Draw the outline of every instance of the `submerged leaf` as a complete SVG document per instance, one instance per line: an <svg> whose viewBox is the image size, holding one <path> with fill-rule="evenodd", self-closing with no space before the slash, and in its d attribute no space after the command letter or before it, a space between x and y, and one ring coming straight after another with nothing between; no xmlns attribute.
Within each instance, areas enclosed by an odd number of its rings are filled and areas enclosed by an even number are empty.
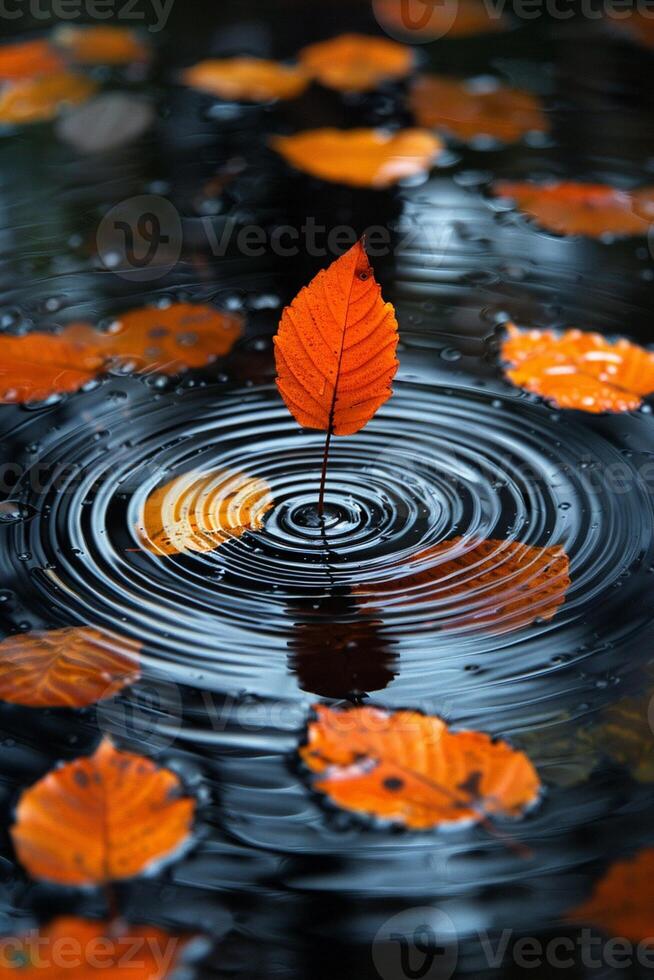
<svg viewBox="0 0 654 980"><path fill-rule="evenodd" d="M195 809L195 801L185 796L179 779L173 772L160 768L149 758L118 750L105 738L93 756L79 758L52 771L21 795L11 835L19 860L34 878L65 885L96 885L134 877L171 856L189 837Z"/></svg>
<svg viewBox="0 0 654 980"><path fill-rule="evenodd" d="M26 78L9 84L0 89L0 124L26 124L50 120L56 116L67 106L82 103L93 95L97 88L96 82L81 75L61 71L34 78Z"/></svg>
<svg viewBox="0 0 654 980"><path fill-rule="evenodd" d="M484 33L504 31L508 25L507 19L497 5L491 5L481 0L438 0L434 2L403 0L373 0L375 16L381 25L397 36L410 43L442 38L462 38Z"/></svg>
<svg viewBox="0 0 654 980"><path fill-rule="evenodd" d="M96 26L62 26L54 33L54 42L74 62L81 65L123 65L146 60L149 56L149 49L135 32L127 28L113 25L100 25Z"/></svg>
<svg viewBox="0 0 654 980"><path fill-rule="evenodd" d="M113 696L139 678L139 656L140 644L113 634L90 628L69 627L50 631L36 631L9 637L0 643L0 700L31 707L84 707Z"/></svg>
<svg viewBox="0 0 654 980"><path fill-rule="evenodd" d="M22 935L0 938L0 980L45 978L43 980L86 980L97 975L105 980L119 980L128 976L133 980L165 980L173 975L188 939L174 936L156 927L148 925L132 925L120 920L106 922L63 916L55 919L38 931L33 929Z"/></svg>
<svg viewBox="0 0 654 980"><path fill-rule="evenodd" d="M396 576L380 581L374 580L353 588L362 608L382 610L390 606L406 607L428 603L439 626L449 629L477 629L494 634L513 631L539 620L551 620L564 601L570 583L568 558L561 546L543 547L530 546L517 541L495 540L473 540L457 537L420 551L410 561L399 564Z"/></svg>
<svg viewBox="0 0 654 980"><path fill-rule="evenodd" d="M499 196L512 199L520 209L531 217L544 228L561 235L580 235L598 238L606 235L629 236L643 236L648 234L654 215L654 188L646 187L632 191L624 190L601 184L588 184L572 182L555 182L543 184L528 182L496 181L493 186L494 193Z"/></svg>
<svg viewBox="0 0 654 980"><path fill-rule="evenodd" d="M242 319L236 315L222 313L212 307L200 304L174 303L165 308L146 307L130 311L117 318L106 333L84 323L70 324L57 335L35 332L18 336L0 334L0 403L21 403L44 400L55 394L73 393L104 371L110 363L118 360L132 370L156 372L173 375L191 368L204 367L229 351L244 329Z"/></svg>
<svg viewBox="0 0 654 980"><path fill-rule="evenodd" d="M341 711L318 705L316 709L317 719L309 724L307 743L299 749L301 758L316 776L312 785L342 808L396 822L413 829L426 829L444 825L475 824L493 816L518 818L537 801L540 789L539 777L527 756L481 732L470 731L452 732L442 719L410 711L387 712L373 707L362 707Z"/></svg>
<svg viewBox="0 0 654 980"><path fill-rule="evenodd" d="M640 407L644 396L654 393L654 354L625 339L610 341L599 334L572 329L559 333L550 330L520 329L510 323L501 350L501 358L508 366L505 374L516 385L541 396L560 408L580 410L593 413L634 411Z"/></svg>
<svg viewBox="0 0 654 980"><path fill-rule="evenodd" d="M413 53L411 49L386 38L355 34L344 34L326 41L316 43L302 49L299 54L300 64L309 75L327 87L347 92L362 92L372 90L385 81L398 79L407 75L413 67Z"/></svg>
<svg viewBox="0 0 654 980"><path fill-rule="evenodd" d="M242 57L226 59L211 59L203 61L185 70L182 77L185 84L200 91L228 100L260 102L276 99L292 99L300 95L307 86L309 78L301 68L263 59Z"/></svg>
<svg viewBox="0 0 654 980"><path fill-rule="evenodd" d="M442 142L426 130L408 129L394 133L373 129L343 130L327 128L306 131L290 136L279 136L271 138L271 145L294 167L320 179L360 187L386 188L405 178L428 170L443 148Z"/></svg>
<svg viewBox="0 0 654 980"><path fill-rule="evenodd" d="M640 850L633 858L613 863L603 877L597 882L590 898L568 914L568 918L575 922L590 924L598 927L611 936L623 937L634 942L648 941L649 946L654 945L654 847Z"/></svg>
<svg viewBox="0 0 654 980"><path fill-rule="evenodd" d="M194 471L175 478L151 492L145 503L138 534L143 547L154 554L171 555L186 552L207 553L232 538L239 537L248 530L255 531L261 529L265 515L273 505L271 490L265 480L252 478L242 473L220 469L207 472Z"/></svg>
<svg viewBox="0 0 654 980"><path fill-rule="evenodd" d="M64 68L64 62L60 56L46 40L39 39L30 41L8 44L0 46L0 82L28 79L59 72Z"/></svg>
<svg viewBox="0 0 654 980"><path fill-rule="evenodd" d="M283 312L278 332L274 340L278 388L290 412L302 426L345 435L362 429L392 394L391 384L398 367L396 353L398 340L397 323L392 305L384 302L362 243L358 243L315 277Z"/></svg>
<svg viewBox="0 0 654 980"><path fill-rule="evenodd" d="M498 84L492 87L480 87L471 82L442 76L426 75L418 79L411 92L411 106L418 122L422 126L437 129L465 141L471 141L478 137L489 137L504 142L514 142L531 132L546 132L549 127L539 100L530 93Z"/></svg>

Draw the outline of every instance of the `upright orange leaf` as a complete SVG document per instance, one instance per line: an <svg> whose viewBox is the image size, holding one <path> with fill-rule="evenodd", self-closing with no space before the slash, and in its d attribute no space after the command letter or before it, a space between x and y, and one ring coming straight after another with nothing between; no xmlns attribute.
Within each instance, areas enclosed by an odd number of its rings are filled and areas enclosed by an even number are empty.
<svg viewBox="0 0 654 980"><path fill-rule="evenodd" d="M97 89L96 83L90 79L78 74L61 71L31 78L24 78L8 84L0 90L0 124L25 124L46 121L52 119L68 106L85 102Z"/></svg>
<svg viewBox="0 0 654 980"><path fill-rule="evenodd" d="M159 372L174 375L190 368L204 367L229 351L243 331L243 320L237 315L222 313L206 304L174 303L165 308L145 307L127 312L115 320L108 331L102 332L85 323L71 324L57 334L31 333L19 336L0 334L0 402L19 403L44 400L52 395L77 391L117 359L134 370Z"/></svg>
<svg viewBox="0 0 654 980"><path fill-rule="evenodd" d="M9 44L0 46L0 82L13 81L32 78L61 71L64 66L63 60L47 41L42 39Z"/></svg>
<svg viewBox="0 0 654 980"><path fill-rule="evenodd" d="M355 34L344 34L323 42L310 45L301 50L298 57L301 65L309 75L328 87L348 92L360 92L372 90L382 82L404 77L411 71L413 64L413 53L411 49L386 38Z"/></svg>
<svg viewBox="0 0 654 980"><path fill-rule="evenodd" d="M402 607L428 603L432 607L434 618L450 629L471 628L494 634L510 632L540 620L551 620L563 602L570 583L568 557L560 546L542 547L529 546L520 542L488 539L472 541L458 536L416 553L409 564L404 563L399 567L398 576L357 586L353 590L362 607L380 610L393 606Z"/></svg>
<svg viewBox="0 0 654 980"><path fill-rule="evenodd" d="M146 60L149 56L149 51L136 32L125 27L106 25L91 26L62 26L54 33L54 43L74 62L81 65L121 65Z"/></svg>
<svg viewBox="0 0 654 980"><path fill-rule="evenodd" d="M440 826L483 822L493 816L518 818L539 799L540 783L537 773L526 755L483 733L474 731L452 732L442 719L410 711L387 712L373 707L360 707L341 712L319 704L315 708L317 719L309 724L307 742L299 751L303 761L316 776L312 785L342 808L396 822L412 829L426 829Z"/></svg>
<svg viewBox="0 0 654 980"><path fill-rule="evenodd" d="M601 184L590 184L571 182L554 182L543 184L528 182L496 181L492 188L496 195L512 199L518 207L544 228L561 235L580 235L597 238L607 235L630 236L646 236L654 219L654 187L645 187L637 190L629 191Z"/></svg>
<svg viewBox="0 0 654 980"><path fill-rule="evenodd" d="M271 145L293 166L320 179L358 187L387 188L401 180L428 170L443 148L442 142L426 130L408 129L394 133L372 129L341 130L332 128L303 131L291 136L271 138Z"/></svg>
<svg viewBox="0 0 654 980"><path fill-rule="evenodd" d="M288 66L272 61L262 59L241 57L226 59L211 59L200 62L184 71L182 79L188 86L223 99L258 102L276 99L291 99L300 95L307 86L309 79L305 72L297 66Z"/></svg>
<svg viewBox="0 0 654 980"><path fill-rule="evenodd" d="M108 739L103 739L94 755L82 757L53 770L24 792L19 800L11 836L20 862L33 877L63 885L97 885L134 877L171 856L188 839L195 810L195 801L184 795L179 778L167 769L161 769L145 756L118 751Z"/></svg>
<svg viewBox="0 0 654 980"><path fill-rule="evenodd" d="M384 302L362 243L358 243L315 277L283 312L277 335L274 339L278 388L290 412L301 426L327 431L319 507L322 513L328 451L332 434L343 435L355 433L365 426L392 394L391 384L399 364L396 357L398 329L392 305Z"/></svg>
<svg viewBox="0 0 654 980"><path fill-rule="evenodd" d="M156 927L148 925L132 925L119 920L107 922L64 916L55 919L39 930L31 930L23 935L0 938L0 980L35 980L40 977L46 980L86 980L97 975L108 980L124 980L125 976L137 980L165 980L173 975L189 939L174 936Z"/></svg>
<svg viewBox="0 0 654 980"><path fill-rule="evenodd" d="M654 354L623 338L611 342L599 334L574 329L559 333L549 330L522 330L508 323L506 336L501 347L501 357L507 365L506 375L516 385L544 397L558 407L595 413L634 411L640 407L643 397L654 392Z"/></svg>
<svg viewBox="0 0 654 980"><path fill-rule="evenodd" d="M624 937L636 943L647 940L649 946L654 945L654 848L647 848L640 851L632 858L614 863L597 883L591 896L588 900L569 913L568 918L573 921L597 926L610 935Z"/></svg>
<svg viewBox="0 0 654 980"><path fill-rule="evenodd" d="M177 477L151 492L145 503L138 534L145 549L155 554L170 555L187 552L203 553L210 552L229 539L240 536L248 530L257 531L263 526L263 518L273 504L270 488L264 480L251 478L242 473L225 470L213 470L206 472L193 471Z"/></svg>
<svg viewBox="0 0 654 980"><path fill-rule="evenodd" d="M113 634L90 628L69 627L50 631L34 631L9 637L0 643L0 700L31 707L67 707L80 708L114 696L123 688L139 679L139 656L140 644Z"/></svg>
<svg viewBox="0 0 654 980"><path fill-rule="evenodd" d="M411 107L420 126L433 127L467 142L483 135L504 142L514 142L531 132L546 132L549 127L539 100L528 92L500 85L482 90L462 80L442 76L426 75L418 79L411 91Z"/></svg>

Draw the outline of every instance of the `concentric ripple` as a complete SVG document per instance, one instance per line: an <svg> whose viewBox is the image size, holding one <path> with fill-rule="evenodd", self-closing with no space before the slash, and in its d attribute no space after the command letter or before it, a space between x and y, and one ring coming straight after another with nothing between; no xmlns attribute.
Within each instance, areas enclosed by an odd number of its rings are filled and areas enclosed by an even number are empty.
<svg viewBox="0 0 654 980"><path fill-rule="evenodd" d="M119 629L180 670L195 659L212 664L222 683L256 687L262 652L270 652L282 678L300 611L334 623L330 598L351 596L346 615L355 620L361 597L390 581L402 601L378 602L374 618L387 641L400 643L409 678L416 669L423 678L437 659L496 653L494 668L511 673L511 644L527 636L540 657L538 637L546 633L555 653L578 647L583 630L629 631L611 619L611 609L625 597L614 588L626 571L648 566L652 548L651 501L636 467L603 436L517 396L501 403L473 389L399 382L395 396L378 418L355 437L333 440L324 521L317 519L316 500L322 453L322 434L298 431L271 387L222 394L219 387L135 402L128 413L105 400L98 437L89 443L88 430L73 421L52 431L12 495L29 513L40 512L41 519L11 523L0 531L10 540L5 560L13 564L12 578L35 580L46 604L56 609L58 618ZM480 593L470 572L470 609L486 602L499 606L515 587L515 570L506 560L506 541L539 548L558 546L569 556L571 583L565 602L555 613L505 636L460 625L467 601L464 576L450 602L447 590L401 589L422 551L451 540L452 559L488 539L498 542L492 591ZM139 533L146 499L157 488L189 473L243 473L257 495L264 480L273 502L258 528L201 549L159 554L145 548ZM616 463L627 473L619 495L604 478ZM246 484L238 507L247 512L249 504ZM448 547L439 549L439 562L448 560Z"/></svg>

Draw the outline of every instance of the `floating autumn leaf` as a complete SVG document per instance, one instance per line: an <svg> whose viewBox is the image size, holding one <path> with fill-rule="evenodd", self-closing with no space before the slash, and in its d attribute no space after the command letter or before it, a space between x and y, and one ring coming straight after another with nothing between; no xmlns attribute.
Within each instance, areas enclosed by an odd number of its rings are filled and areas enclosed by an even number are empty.
<svg viewBox="0 0 654 980"><path fill-rule="evenodd" d="M262 59L242 57L238 58L205 60L187 69L182 76L184 83L191 87L223 99L242 101L262 102L277 99L293 99L301 94L307 86L309 79L303 70L297 66L290 66Z"/></svg>
<svg viewBox="0 0 654 980"><path fill-rule="evenodd" d="M646 940L651 946L654 935L654 847L640 850L633 858L613 863L603 877L596 883L593 893L588 900L570 912L568 918L575 922L595 925L611 936L619 936L635 942Z"/></svg>
<svg viewBox="0 0 654 980"><path fill-rule="evenodd" d="M60 72L64 67L63 60L47 41L42 39L4 45L0 46L0 81L4 82L35 78L35 77Z"/></svg>
<svg viewBox="0 0 654 980"><path fill-rule="evenodd" d="M263 518L273 505L270 487L264 480L251 478L242 473L218 469L207 472L193 471L177 477L151 492L146 500L138 531L139 539L146 550L159 555L173 555L186 552L204 553L212 551L221 544L246 532L260 530L263 525Z"/></svg>
<svg viewBox="0 0 654 980"><path fill-rule="evenodd" d="M397 360L398 327L392 305L384 302L362 243L358 243L314 278L284 310L274 341L278 388L290 412L302 426L327 432L318 508L322 514L328 455L331 436L355 433L365 426L392 394L391 384L399 364Z"/></svg>
<svg viewBox="0 0 654 980"><path fill-rule="evenodd" d="M308 725L307 743L299 749L302 760L316 776L312 786L341 808L391 821L418 830L450 825L472 824L487 821L489 817L521 817L538 799L541 785L538 776L527 755L481 732L471 731L452 732L440 718L411 711L388 712L372 707L362 707L341 711L318 705L315 709L317 718Z"/></svg>
<svg viewBox="0 0 654 980"><path fill-rule="evenodd" d="M419 77L411 91L411 107L420 126L435 128L465 141L471 141L478 137L489 137L504 142L514 142L531 132L547 132L549 127L539 100L528 92L500 85L486 86L442 76L427 75Z"/></svg>
<svg viewBox="0 0 654 980"><path fill-rule="evenodd" d="M371 90L386 81L399 79L407 75L413 68L413 53L411 49L386 38L355 34L344 34L326 41L313 44L302 49L298 55L300 62L306 73L327 87L347 92L362 92Z"/></svg>
<svg viewBox="0 0 654 980"><path fill-rule="evenodd" d="M353 587L363 609L387 609L391 606L413 606L417 604L429 604L435 621L444 629L477 629L494 634L513 631L539 620L551 620L564 601L570 582L568 557L560 546L542 547L530 546L517 541L487 539L474 540L457 537L418 552L408 563L404 561L386 580L375 580Z"/></svg>
<svg viewBox="0 0 654 980"><path fill-rule="evenodd" d="M191 368L205 367L218 357L227 353L242 333L243 323L239 316L219 312L212 307L200 304L174 303L167 307L144 307L121 315L105 333L85 323L69 325L58 334L34 332L19 336L0 334L0 403L20 403L44 400L53 395L74 392L103 372L110 363L118 361L138 371L153 371L173 375Z"/></svg>
<svg viewBox="0 0 654 980"><path fill-rule="evenodd" d="M559 182L545 183L499 181L494 183L493 190L496 195L513 200L519 208L544 228L561 235L580 235L597 238L608 235L617 236L646 236L654 218L654 187L645 187L638 190L628 191L601 184L590 184L571 182Z"/></svg>
<svg viewBox="0 0 654 980"><path fill-rule="evenodd" d="M0 124L23 124L40 122L52 119L68 106L79 104L88 99L97 89L96 83L84 76L62 71L34 78L26 78L8 84L0 89Z"/></svg>
<svg viewBox="0 0 654 980"><path fill-rule="evenodd" d="M623 338L611 342L599 334L572 329L559 333L549 330L522 330L508 323L506 336L501 347L501 358L507 365L506 376L516 385L541 396L560 408L580 410L593 413L634 411L640 407L644 397L654 392L654 354Z"/></svg>
<svg viewBox="0 0 654 980"><path fill-rule="evenodd" d="M84 707L113 696L139 678L139 644L111 633L89 628L71 627L48 631L34 631L9 637L0 643L0 700L31 707Z"/></svg>
<svg viewBox="0 0 654 980"><path fill-rule="evenodd" d="M107 980L120 980L128 975L133 980L165 980L172 975L188 942L186 938L176 937L158 928L148 925L131 925L119 920L105 922L64 916L54 920L39 930L33 929L23 935L0 938L0 980L9 980L18 977L30 980L41 977L51 980L87 980L92 976L101 976Z"/></svg>
<svg viewBox="0 0 654 980"><path fill-rule="evenodd" d="M96 885L131 878L170 858L189 838L196 803L184 794L178 777L146 757L118 750L105 738L92 756L79 758L52 771L20 796L11 836L20 862L34 878L70 886Z"/></svg>
<svg viewBox="0 0 654 980"><path fill-rule="evenodd" d="M320 179L358 187L387 188L401 180L428 170L443 148L443 143L426 130L408 129L395 133L372 129L343 130L327 128L306 131L290 136L279 136L271 138L271 145L294 167Z"/></svg>
<svg viewBox="0 0 654 980"><path fill-rule="evenodd" d="M149 56L149 50L136 32L127 28L111 25L100 25L96 26L62 26L54 33L54 44L65 53L70 60L81 65L123 65L146 60Z"/></svg>

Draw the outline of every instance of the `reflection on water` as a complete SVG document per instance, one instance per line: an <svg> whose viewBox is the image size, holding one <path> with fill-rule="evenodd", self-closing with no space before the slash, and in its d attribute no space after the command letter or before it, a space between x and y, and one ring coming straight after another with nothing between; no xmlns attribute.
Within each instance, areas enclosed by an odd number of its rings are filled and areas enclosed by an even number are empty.
<svg viewBox="0 0 654 980"><path fill-rule="evenodd" d="M221 106L175 85L176 69L207 53L248 52L279 57L342 28L373 28L365 4L324 3L319 11L286 0L282 19L272 2L174 11L159 68L141 87L160 104L156 124L122 150L84 157L45 126L0 140L1 329L41 329L79 319L105 323L119 312L163 297L212 303L246 317L246 334L218 364L173 379L113 371L74 395L38 405L0 407L2 502L0 506L0 623L6 633L79 625L105 628L144 644L141 681L111 702L78 712L1 706L0 800L6 824L18 793L55 763L93 750L98 728L174 767L201 801L197 844L161 878L123 886L123 906L178 929L200 927L218 943L205 969L207 976L401 976L388 936L428 926L455 958L460 974L522 976L518 966L495 967L478 935L518 934L576 937L573 926L558 924L610 860L651 842L649 698L652 616L654 433L649 405L631 416L591 418L554 410L506 383L497 361L499 328L509 318L520 324L591 329L650 341L652 257L644 239L605 243L557 237L535 228L486 194L492 179L552 176L633 184L651 182L647 160L654 157L648 92L637 81L649 57L585 23L521 26L509 34L420 48L434 70L458 73L500 70L507 81L540 90L551 107L552 142L479 151L457 147L426 180L385 193L353 190L290 174L265 145L266 134L322 125L404 122L400 88L348 100L313 87L300 101L277 108ZM510 740L528 751L548 789L542 805L510 831L532 854L523 859L479 829L423 834L367 826L312 796L294 755L313 703L322 700L416 708ZM241 254L230 230L249 224L302 226L310 217L321 226L390 227L393 251L373 259L386 298L396 305L401 332L400 368L394 397L362 433L333 443L325 528L311 520L321 465L322 436L298 430L274 390L271 341L282 306L328 259L324 252ZM435 591L401 601L362 602L378 583L401 581L415 554L457 538L562 547L570 560L570 585L557 612L506 633L480 630L461 620L461 598ZM274 503L260 526L207 551L160 556L140 548L137 527L148 492L179 475L214 468L266 480ZM94 231L106 210L141 193L169 198L181 214L185 245L180 262L153 283L112 275L98 256ZM70 896L26 883L5 835L0 860L3 930L56 906L88 915L102 908L94 895ZM512 586L503 574L494 601ZM624 748L628 729L641 748Z"/></svg>

